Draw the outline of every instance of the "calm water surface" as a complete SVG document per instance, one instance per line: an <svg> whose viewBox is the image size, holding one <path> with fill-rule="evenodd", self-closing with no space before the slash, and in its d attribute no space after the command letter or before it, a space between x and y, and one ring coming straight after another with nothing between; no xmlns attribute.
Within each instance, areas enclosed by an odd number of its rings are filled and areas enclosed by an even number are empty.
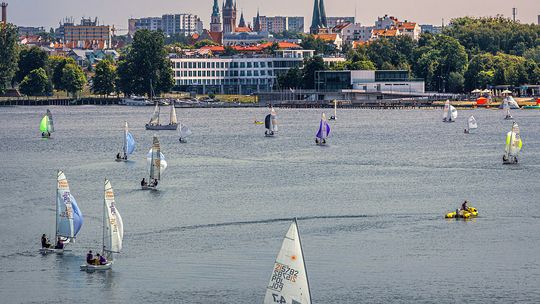
<svg viewBox="0 0 540 304"><path fill-rule="evenodd" d="M45 107L0 107L0 180L0 232L3 245L0 249L0 294L2 303L261 303L281 241L293 217L298 217L314 303L453 303L460 302L479 303L540 302L540 205L538 187L540 176L540 111L514 111L514 115L521 127L524 146L518 166L502 166L505 133L511 128L511 121L504 121L502 111L488 110L461 111L457 123L442 124L440 110L340 110L338 122L331 122L332 134L327 147L315 147L314 140L321 110L278 110L280 133L276 138L264 138L264 127L252 123L255 118L263 120L266 109L178 109L179 118L195 132L187 144L179 144L177 132L163 131L158 133L169 167L156 193L139 191L139 181L147 175L145 156L150 147L153 133L143 130L153 108L80 106L76 107L52 107L56 130L51 140L41 140L38 126ZM55 170L63 169L86 220L71 254L42 256L38 254L40 234L54 234ZM104 177L110 178L125 225L124 249L110 272L89 274L78 270L88 249L98 250L101 243L101 214ZM129 163L116 163L113 158L121 148L123 120L127 120L139 146ZM444 220L442 214L458 207L464 198L479 209L481 216L469 222ZM473 113L480 124L477 134L464 135L465 119Z"/></svg>

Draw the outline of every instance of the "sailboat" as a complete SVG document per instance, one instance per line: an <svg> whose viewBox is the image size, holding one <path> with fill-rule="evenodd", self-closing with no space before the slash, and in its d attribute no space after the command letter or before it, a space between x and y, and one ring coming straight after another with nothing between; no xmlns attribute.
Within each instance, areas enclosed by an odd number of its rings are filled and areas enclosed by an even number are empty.
<svg viewBox="0 0 540 304"><path fill-rule="evenodd" d="M186 138L192 135L192 131L186 125L182 124L180 126L180 133L179 142L182 143L187 143Z"/></svg>
<svg viewBox="0 0 540 304"><path fill-rule="evenodd" d="M170 106L171 110L170 111L170 123L167 125L161 125L160 120L160 106L158 101L156 101L154 111L150 120L148 124L146 124L146 130L177 130L178 125L176 111L174 105L174 101Z"/></svg>
<svg viewBox="0 0 540 304"><path fill-rule="evenodd" d="M327 121L326 116L323 112L321 119L318 131L316 135L316 137L315 141L317 145L326 145L326 140L327 138L330 134L330 127Z"/></svg>
<svg viewBox="0 0 540 304"><path fill-rule="evenodd" d="M337 120L337 100L332 101L334 102L334 115L330 117L330 120Z"/></svg>
<svg viewBox="0 0 540 304"><path fill-rule="evenodd" d="M274 136L278 131L277 116L277 115L273 107L271 107L271 112L265 118L265 128L267 129L265 132L265 136L270 137Z"/></svg>
<svg viewBox="0 0 540 304"><path fill-rule="evenodd" d="M46 113L43 117L40 123L40 129L42 137L43 138L50 138L51 134L55 131L54 126L52 114L48 108Z"/></svg>
<svg viewBox="0 0 540 304"><path fill-rule="evenodd" d="M122 150L122 155L118 154L116 160L118 162L123 161L127 161L128 159L128 155L132 154L134 152L135 148L135 141L133 135L129 132L128 128L128 124L129 123L125 122L124 129L124 134L123 138L124 138Z"/></svg>
<svg viewBox="0 0 540 304"><path fill-rule="evenodd" d="M55 243L52 248L40 248L40 253L44 254L53 253L63 253L67 245L75 239L81 228L83 223L83 215L79 208L75 199L72 195L70 191L67 179L63 171L58 170L57 175L56 206L56 222ZM63 248L55 248L59 239L64 244Z"/></svg>
<svg viewBox="0 0 540 304"><path fill-rule="evenodd" d="M160 179L161 175L167 167L167 163L163 154L160 149L160 144L158 138L154 135L153 141L153 145L148 154L147 155L147 160L149 167L149 179L147 183L141 184L142 190L156 190L158 182Z"/></svg>
<svg viewBox="0 0 540 304"><path fill-rule="evenodd" d="M477 122L473 115L471 115L468 119L467 124L467 128L466 128L464 133L473 133L478 127Z"/></svg>
<svg viewBox="0 0 540 304"><path fill-rule="evenodd" d="M512 120L513 118L511 114L510 113L510 109L509 98L505 98L503 101L503 109L505 112L505 120Z"/></svg>
<svg viewBox="0 0 540 304"><path fill-rule="evenodd" d="M518 164L518 154L522 147L522 140L521 140L519 127L517 123L513 122L511 131L507 133L506 140L505 153L503 156L503 164Z"/></svg>
<svg viewBox="0 0 540 304"><path fill-rule="evenodd" d="M454 106L450 105L450 103L448 99L445 103L444 107L443 116L443 122L455 122L456 119L458 115L457 110Z"/></svg>
<svg viewBox="0 0 540 304"><path fill-rule="evenodd" d="M301 242L296 220L295 218L288 230L276 259L270 281L267 287L266 294L264 300L264 304L286 303L289 304L311 304L311 296L306 268L302 248Z"/></svg>
<svg viewBox="0 0 540 304"><path fill-rule="evenodd" d="M121 252L122 247L124 230L123 229L123 220L116 206L116 204L113 189L109 180L105 179L104 196L102 229L103 233L102 238L102 254L106 259L106 263L102 265L93 265L86 263L80 266L81 270L91 271L100 270L107 270L111 269L114 261L114 254Z"/></svg>

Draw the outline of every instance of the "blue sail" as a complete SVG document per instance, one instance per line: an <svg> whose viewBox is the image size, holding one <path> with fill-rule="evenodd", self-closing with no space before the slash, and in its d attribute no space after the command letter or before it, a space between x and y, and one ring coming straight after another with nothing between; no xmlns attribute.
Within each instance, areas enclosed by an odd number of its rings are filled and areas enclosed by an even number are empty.
<svg viewBox="0 0 540 304"><path fill-rule="evenodd" d="M329 136L330 134L330 130L331 132L330 127L330 126L325 120L326 130L326 136Z"/></svg>
<svg viewBox="0 0 540 304"><path fill-rule="evenodd" d="M320 124L316 137L320 139L325 139L329 136L330 132L330 127L326 120L326 118L323 114L323 119L321 119Z"/></svg>
<svg viewBox="0 0 540 304"><path fill-rule="evenodd" d="M70 196L73 212L73 234L74 238L77 235L81 228L83 224L83 216L81 211L80 210L74 197L70 194Z"/></svg>
<svg viewBox="0 0 540 304"><path fill-rule="evenodd" d="M321 138L322 140L323 136L323 122L321 119L320 124L318 131L316 135L317 138Z"/></svg>
<svg viewBox="0 0 540 304"><path fill-rule="evenodd" d="M127 154L131 154L134 152L135 148L135 141L133 136L129 131L126 136L127 148Z"/></svg>

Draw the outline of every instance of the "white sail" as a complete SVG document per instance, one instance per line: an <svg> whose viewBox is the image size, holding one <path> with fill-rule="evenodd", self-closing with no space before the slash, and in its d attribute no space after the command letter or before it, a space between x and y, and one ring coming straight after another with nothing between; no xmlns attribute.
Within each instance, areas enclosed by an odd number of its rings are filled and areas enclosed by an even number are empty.
<svg viewBox="0 0 540 304"><path fill-rule="evenodd" d="M171 105L170 119L170 123L173 124L178 124L176 111L174 105L174 101Z"/></svg>
<svg viewBox="0 0 540 304"><path fill-rule="evenodd" d="M447 100L444 105L443 114L443 121L447 121L449 115L450 109L450 105L449 100Z"/></svg>
<svg viewBox="0 0 540 304"><path fill-rule="evenodd" d="M181 124L180 129L180 138L186 138L192 135L192 131L185 125Z"/></svg>
<svg viewBox="0 0 540 304"><path fill-rule="evenodd" d="M298 228L295 220L291 225L283 241L282 246L276 259L270 281L268 285L264 300L264 304L282 303L293 304L311 304L311 297L306 269L302 249Z"/></svg>
<svg viewBox="0 0 540 304"><path fill-rule="evenodd" d="M469 132L478 128L477 122L475 118L471 115L468 120L468 128Z"/></svg>
<svg viewBox="0 0 540 304"><path fill-rule="evenodd" d="M112 253L118 253L121 251L124 231L122 218L116 206L114 194L110 181L106 179L105 181L104 204L103 243L103 252L108 254L108 261L112 260Z"/></svg>
<svg viewBox="0 0 540 304"><path fill-rule="evenodd" d="M167 167L167 163L163 154L160 150L160 144L158 138L154 137L153 141L153 145L147 155L147 160L149 167L150 176L150 180L160 180L160 177Z"/></svg>
<svg viewBox="0 0 540 304"><path fill-rule="evenodd" d="M449 112L449 116L447 120L450 121L455 121L458 116L458 112L456 108L454 106L450 105L449 107L450 111Z"/></svg>
<svg viewBox="0 0 540 304"><path fill-rule="evenodd" d="M47 115L49 118L48 123L48 127L49 133L53 133L55 131L54 127L54 123L53 119L52 114L48 108L47 111Z"/></svg>
<svg viewBox="0 0 540 304"><path fill-rule="evenodd" d="M272 127L271 131L276 132L278 132L278 129L277 116L276 112L272 106L271 111L271 117Z"/></svg>
<svg viewBox="0 0 540 304"><path fill-rule="evenodd" d="M517 157L522 147L522 141L520 136L520 132L518 124L514 122L511 131L507 133L505 152L507 157L512 156Z"/></svg>
<svg viewBox="0 0 540 304"><path fill-rule="evenodd" d="M160 113L159 102L156 102L155 106L154 111L151 118L149 122L149 125L159 125L159 117Z"/></svg>
<svg viewBox="0 0 540 304"><path fill-rule="evenodd" d="M56 199L57 197L56 208L56 237L61 236L67 238L73 238L75 229L73 221L73 210L71 200L71 195L68 183L65 175L63 171L58 171L57 176L57 192Z"/></svg>

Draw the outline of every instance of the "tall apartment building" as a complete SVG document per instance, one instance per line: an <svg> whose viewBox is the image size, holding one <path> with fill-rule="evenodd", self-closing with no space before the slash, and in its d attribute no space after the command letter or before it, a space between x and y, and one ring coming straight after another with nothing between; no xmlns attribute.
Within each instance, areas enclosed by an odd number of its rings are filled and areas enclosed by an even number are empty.
<svg viewBox="0 0 540 304"><path fill-rule="evenodd" d="M166 14L161 17L148 17L133 19L128 19L128 33L131 37L138 30L145 29L153 31L161 30L168 36L176 34L192 35L196 33L202 33L203 29L203 24L199 17L196 15L184 13L185 14Z"/></svg>
<svg viewBox="0 0 540 304"><path fill-rule="evenodd" d="M93 21L90 19L83 18L80 25L75 25L73 22L61 24L61 31L65 45L71 48L92 49L107 49L111 47L111 27L107 25L98 25L97 18Z"/></svg>
<svg viewBox="0 0 540 304"><path fill-rule="evenodd" d="M263 32L280 33L287 31L296 32L304 32L304 17L296 16L292 17L284 16L258 16L262 33ZM257 17L253 17L253 24L257 24Z"/></svg>

